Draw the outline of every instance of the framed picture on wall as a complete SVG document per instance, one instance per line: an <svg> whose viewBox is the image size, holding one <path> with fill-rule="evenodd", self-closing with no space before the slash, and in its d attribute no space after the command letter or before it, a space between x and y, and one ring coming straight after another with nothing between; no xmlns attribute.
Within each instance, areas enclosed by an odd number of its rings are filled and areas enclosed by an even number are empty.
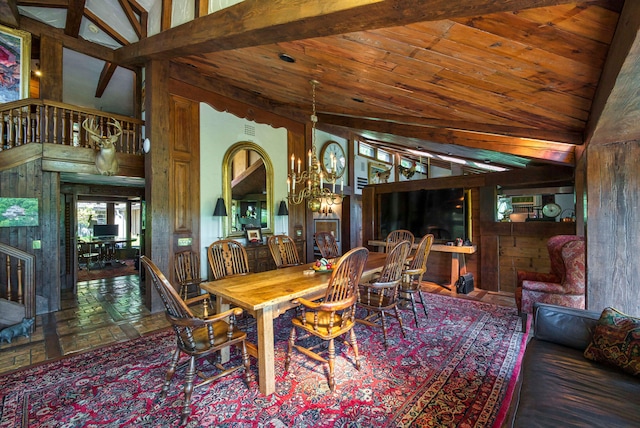
<svg viewBox="0 0 640 428"><path fill-rule="evenodd" d="M27 32L0 26L0 56L3 60L2 77L0 80L0 104L21 99L28 98L29 94L29 74L31 55L30 51L31 41L31 35Z"/></svg>
<svg viewBox="0 0 640 428"><path fill-rule="evenodd" d="M369 162L368 167L368 183L370 184L387 183L390 176L392 166L385 164L373 162Z"/></svg>
<svg viewBox="0 0 640 428"><path fill-rule="evenodd" d="M249 226L245 228L245 236L247 240L248 243L262 243L262 235L261 228L259 227L249 227Z"/></svg>
<svg viewBox="0 0 640 428"><path fill-rule="evenodd" d="M339 219L315 219L315 233L322 232L328 232L332 234L335 238L338 243L340 240Z"/></svg>

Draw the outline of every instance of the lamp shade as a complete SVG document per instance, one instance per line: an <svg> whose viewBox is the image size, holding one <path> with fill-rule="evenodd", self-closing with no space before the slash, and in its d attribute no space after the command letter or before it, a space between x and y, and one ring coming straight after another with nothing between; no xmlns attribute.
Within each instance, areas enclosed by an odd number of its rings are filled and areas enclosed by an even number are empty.
<svg viewBox="0 0 640 428"><path fill-rule="evenodd" d="M218 198L215 207L213 214L213 216L227 216L227 213L225 203L223 198Z"/></svg>
<svg viewBox="0 0 640 428"><path fill-rule="evenodd" d="M277 215L280 216L285 216L289 214L288 209L286 205L285 201L281 201L279 207Z"/></svg>

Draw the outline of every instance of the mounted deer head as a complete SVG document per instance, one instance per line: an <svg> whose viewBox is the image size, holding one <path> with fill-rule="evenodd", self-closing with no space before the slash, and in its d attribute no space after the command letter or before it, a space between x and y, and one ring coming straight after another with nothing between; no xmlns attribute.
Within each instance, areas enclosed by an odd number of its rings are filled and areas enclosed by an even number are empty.
<svg viewBox="0 0 640 428"><path fill-rule="evenodd" d="M99 127L94 118L88 118L84 120L82 125L89 135L90 139L94 141L100 150L96 153L95 164L98 172L103 175L114 175L118 172L119 168L116 156L116 152L114 144L118 139L122 133L122 128L120 124L117 120L113 119L106 125L112 125L117 131L111 134L109 129L109 134L105 136L101 135L99 131Z"/></svg>

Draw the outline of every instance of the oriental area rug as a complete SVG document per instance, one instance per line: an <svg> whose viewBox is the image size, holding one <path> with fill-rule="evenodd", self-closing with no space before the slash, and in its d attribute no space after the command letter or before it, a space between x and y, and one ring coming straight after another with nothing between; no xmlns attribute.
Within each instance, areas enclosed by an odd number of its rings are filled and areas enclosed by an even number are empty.
<svg viewBox="0 0 640 428"><path fill-rule="evenodd" d="M355 326L361 357L361 371L355 370L352 349L336 342L336 390L332 394L327 385L324 365L294 351L290 371L285 373L284 364L291 321L284 315L275 321L276 341L276 392L268 397L258 392L256 359L251 358L253 382L248 390L239 372L194 391L187 427L498 427L504 418L519 370L527 338L515 309L427 293L426 300L429 317L420 317L420 326L416 329L411 310L402 310L407 336L403 339L395 319L390 320L388 350L383 346L381 330L361 325ZM181 372L174 376L168 396L162 400L157 400L175 342L173 330L165 330L138 339L75 355L8 374L0 377L0 427L118 427L123 426L170 427L179 425L183 394ZM255 332L249 327L249 337L255 341Z"/></svg>

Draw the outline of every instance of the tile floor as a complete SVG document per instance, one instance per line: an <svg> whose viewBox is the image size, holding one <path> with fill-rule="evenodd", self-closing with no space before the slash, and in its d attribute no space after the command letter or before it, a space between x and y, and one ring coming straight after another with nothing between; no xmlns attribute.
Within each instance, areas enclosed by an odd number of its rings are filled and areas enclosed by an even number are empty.
<svg viewBox="0 0 640 428"><path fill-rule="evenodd" d="M128 340L169 326L163 312L153 314L145 307L137 275L79 282L76 295L71 292L63 292L60 311L49 314L41 315L36 318L36 332L29 338L21 337L13 340L11 344L4 342L0 345L0 374L41 362L58 358L76 352L80 352L117 342ZM506 306L515 307L513 294L488 292L480 290L476 290L466 295L458 295L459 298L470 299ZM432 283L424 283L423 288L426 292L456 295L456 293Z"/></svg>

